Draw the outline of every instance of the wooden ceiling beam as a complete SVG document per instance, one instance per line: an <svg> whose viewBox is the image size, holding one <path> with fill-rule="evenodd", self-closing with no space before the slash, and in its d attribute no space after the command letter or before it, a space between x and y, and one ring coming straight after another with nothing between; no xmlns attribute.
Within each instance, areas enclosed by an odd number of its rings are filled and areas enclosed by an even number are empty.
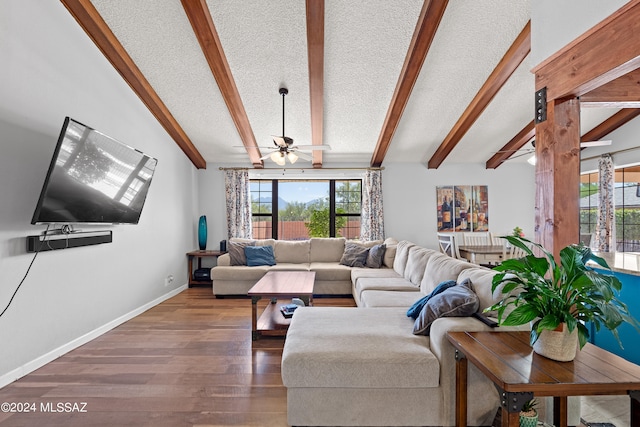
<svg viewBox="0 0 640 427"><path fill-rule="evenodd" d="M529 53L531 49L531 23L529 20L525 26L469 105L441 144L428 162L428 168L438 168L472 126L509 78L522 62Z"/></svg>
<svg viewBox="0 0 640 427"><path fill-rule="evenodd" d="M261 155L247 115L236 85L207 5L206 0L181 0L182 5L189 20L225 102L254 168L263 168L263 163L260 159Z"/></svg>
<svg viewBox="0 0 640 427"><path fill-rule="evenodd" d="M324 72L324 0L306 0L307 45L309 74L310 106L312 139L312 145L323 145L323 116ZM312 153L312 164L314 168L322 168L322 151L315 149Z"/></svg>
<svg viewBox="0 0 640 427"><path fill-rule="evenodd" d="M61 0L63 4L100 50L167 132L192 162L196 168L206 169L206 162L202 156L134 62L95 8L89 0Z"/></svg>
<svg viewBox="0 0 640 427"><path fill-rule="evenodd" d="M626 108L619 111L582 136L581 138L581 142L585 142L596 141L601 139L625 124L639 115L640 115L640 108Z"/></svg>
<svg viewBox="0 0 640 427"><path fill-rule="evenodd" d="M618 78L579 97L581 107L585 107L626 108L640 108L640 69L633 71Z"/></svg>
<svg viewBox="0 0 640 427"><path fill-rule="evenodd" d="M515 154L516 151L521 149L526 144L535 136L535 125L533 120L526 125L523 129L486 162L486 169L496 168Z"/></svg>
<svg viewBox="0 0 640 427"><path fill-rule="evenodd" d="M631 0L611 15L533 69L536 76L536 91L547 86L547 102L557 99L584 95L640 67L640 30L640 0Z"/></svg>
<svg viewBox="0 0 640 427"><path fill-rule="evenodd" d="M412 91L446 8L449 0L425 0L411 42L387 113L370 163L372 167L380 167L384 159Z"/></svg>

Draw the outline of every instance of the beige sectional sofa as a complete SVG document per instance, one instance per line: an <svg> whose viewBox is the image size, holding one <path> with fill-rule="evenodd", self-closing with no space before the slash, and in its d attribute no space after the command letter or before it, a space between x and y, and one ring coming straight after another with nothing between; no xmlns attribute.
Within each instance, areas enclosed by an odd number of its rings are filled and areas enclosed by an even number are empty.
<svg viewBox="0 0 640 427"><path fill-rule="evenodd" d="M501 298L500 290L491 293L492 270L449 257L436 251L405 241L386 240L385 265L381 268L346 267L339 264L340 246L344 251L344 241L340 239L312 239L298 248L295 263L287 245L278 249L279 241L261 241L256 244L275 244L276 265L264 268L232 266L222 257L222 264L212 270L214 293L244 294L269 268L297 268L314 269L318 274L314 294L352 294L358 308L324 307L304 307L295 311L286 339L282 359L282 380L287 390L288 424L296 426L453 426L455 419L455 352L445 336L448 331L483 331L492 329L474 317L440 317L431 323L429 336L413 334L414 320L407 316L407 309L419 299L431 293L442 281L453 280L460 283L468 279L478 301L477 311L481 312ZM467 425L491 425L500 402L497 391L491 382L469 363L468 385L469 401ZM579 409L572 408L570 401L571 425L579 424ZM500 327L499 330L522 329Z"/></svg>
<svg viewBox="0 0 640 427"><path fill-rule="evenodd" d="M316 272L316 279L313 293L321 295L350 295L352 291L351 275L353 268L339 263L344 253L346 240L342 238L315 238L299 241L288 241L268 239L258 240L240 239L234 238L229 241L229 246L234 243L243 243L250 242L258 246L273 246L276 264L272 266L259 266L231 265L231 259L229 253L218 257L217 266L211 269L211 273L213 293L217 296L232 295L246 295L248 291L268 270L307 270ZM386 252L386 266L378 270L391 270L393 260L394 248L392 247ZM360 242L369 247L383 243L382 241ZM395 246L397 242L388 238L389 246ZM375 270L366 267L362 270Z"/></svg>

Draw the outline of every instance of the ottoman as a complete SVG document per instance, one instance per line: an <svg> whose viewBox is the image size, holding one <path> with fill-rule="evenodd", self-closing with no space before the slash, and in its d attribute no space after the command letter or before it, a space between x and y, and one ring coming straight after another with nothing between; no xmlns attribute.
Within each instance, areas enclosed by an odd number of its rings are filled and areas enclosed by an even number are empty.
<svg viewBox="0 0 640 427"><path fill-rule="evenodd" d="M287 389L288 423L295 426L355 426L359 425L384 426L441 425L442 413L441 391L439 386L440 364L430 349L430 337L412 335L413 319L406 317L406 308L304 307L296 310L286 337L282 360L282 380Z"/></svg>

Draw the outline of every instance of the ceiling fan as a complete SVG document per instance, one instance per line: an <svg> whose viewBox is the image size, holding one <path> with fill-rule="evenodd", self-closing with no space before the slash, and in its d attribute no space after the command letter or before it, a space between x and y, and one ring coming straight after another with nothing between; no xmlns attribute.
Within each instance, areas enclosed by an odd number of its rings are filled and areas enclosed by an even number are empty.
<svg viewBox="0 0 640 427"><path fill-rule="evenodd" d="M288 89L283 87L278 91L282 97L282 136L276 136L272 135L274 146L264 147L259 147L265 149L276 150L260 158L263 160L269 158L277 164L281 166L285 165L287 158L292 165L300 158L305 160L312 161L311 155L306 153L301 152L298 150L330 150L330 145L294 145L294 142L292 138L285 136L285 97L288 93Z"/></svg>
<svg viewBox="0 0 640 427"><path fill-rule="evenodd" d="M515 159L519 157L525 156L533 153L534 157L527 160L531 163L535 165L535 140L531 141L532 148L527 148L515 150L510 150L498 151L494 153L520 153L515 155L510 156L507 160L511 160ZM586 148L591 147L611 145L613 140L599 140L597 141L586 141L580 143L580 148Z"/></svg>

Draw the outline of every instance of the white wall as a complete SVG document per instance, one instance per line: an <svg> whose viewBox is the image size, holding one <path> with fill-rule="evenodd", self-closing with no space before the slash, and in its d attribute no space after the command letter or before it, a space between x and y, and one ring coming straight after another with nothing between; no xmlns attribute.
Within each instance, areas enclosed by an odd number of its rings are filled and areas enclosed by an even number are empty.
<svg viewBox="0 0 640 427"><path fill-rule="evenodd" d="M72 342L81 343L83 336L113 323L130 312L153 303L178 290L187 283L186 252L195 248L197 182L195 168L90 40L60 2L33 0L0 1L0 191L0 311L4 308L27 270L34 255L26 252L26 236L40 234L45 226L32 226L30 222L64 117L69 116L157 158L158 166L138 225L80 228L113 230L113 243L40 253L10 307L0 321L0 386L32 369ZM165 287L165 278L174 275L174 282Z"/></svg>
<svg viewBox="0 0 640 427"><path fill-rule="evenodd" d="M539 0L531 1L531 14L532 28L531 41L532 47L529 60L532 67L538 64L572 41L624 5L628 0Z"/></svg>
<svg viewBox="0 0 640 427"><path fill-rule="evenodd" d="M482 164L445 164L437 169L430 169L420 164L406 164L402 163L386 164L383 176L383 197L385 209L385 229L387 236L409 240L426 247L437 249L437 216L436 187L450 185L487 185L489 200L489 231L496 234L510 234L514 227L518 226L522 228L526 237L533 238L534 216L535 182L534 167L526 163L508 162L496 169L486 170Z"/></svg>
<svg viewBox="0 0 640 427"><path fill-rule="evenodd" d="M534 168L527 163L507 163L494 170L486 170L483 165L468 164L444 165L437 169L429 169L423 164L397 163L385 164L383 175L383 200L385 211L385 226L386 236L412 241L423 246L437 249L437 237L436 186L451 185L487 185L489 192L489 205L490 231L499 234L509 233L517 225L524 230L526 237L533 238L535 181ZM226 219L225 214L223 173L218 167L232 167L232 165L209 164L207 169L198 173L202 214L206 214L208 218L220 218L213 221L208 220L210 230L209 245L216 249L219 241L226 238ZM309 170L303 174L309 179L326 178L326 172Z"/></svg>

